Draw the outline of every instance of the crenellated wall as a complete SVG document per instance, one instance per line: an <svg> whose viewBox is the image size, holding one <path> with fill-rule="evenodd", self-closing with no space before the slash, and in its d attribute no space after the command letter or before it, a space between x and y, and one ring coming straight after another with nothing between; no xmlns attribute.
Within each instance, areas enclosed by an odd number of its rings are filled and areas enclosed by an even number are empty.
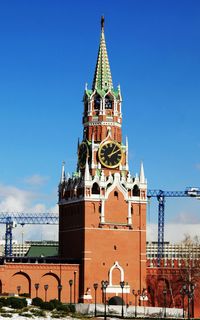
<svg viewBox="0 0 200 320"><path fill-rule="evenodd" d="M147 260L147 287L149 299L149 304L152 306L163 306L164 308L166 298L166 305L168 307L185 308L185 316L188 311L188 306L189 304L190 316L200 317L200 307L199 303L200 295L200 260L171 259L165 259L160 261L159 266L157 259ZM192 295L189 303L188 296L184 290L183 292L183 285L191 291L193 285L195 285L194 294L194 298ZM162 290L166 290L166 297L164 295Z"/></svg>
<svg viewBox="0 0 200 320"><path fill-rule="evenodd" d="M58 285L62 285L62 289L60 295L60 300L65 303L70 303L70 297L69 280L72 279L73 281L72 292L73 301L78 302L79 296L79 265L77 264L69 265L71 264L53 263L28 263L4 262L6 263L0 266L0 294L18 294L18 290L17 287L20 287L20 294L26 293L32 298L36 297L36 295L44 300L45 300L45 292L44 285L48 284L47 297L47 301L54 299L59 299L59 294ZM37 282L39 284L39 288L37 294L36 292L35 285Z"/></svg>

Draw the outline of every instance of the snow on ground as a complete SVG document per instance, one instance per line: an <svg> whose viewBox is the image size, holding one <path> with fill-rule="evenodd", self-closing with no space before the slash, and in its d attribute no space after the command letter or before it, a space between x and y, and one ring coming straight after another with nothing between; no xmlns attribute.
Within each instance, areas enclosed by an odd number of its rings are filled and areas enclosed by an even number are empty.
<svg viewBox="0 0 200 320"><path fill-rule="evenodd" d="M53 319L57 320L58 319L53 317L49 314L47 314L45 318L43 317L39 317L33 316L32 318L23 316L16 314L12 314L12 317L2 317L4 316L0 315L0 320L12 319L13 320L28 320L32 319L37 320L55 320ZM70 319L71 319L70 317L66 316L67 317L59 318L59 320ZM74 317L73 320L75 320Z"/></svg>

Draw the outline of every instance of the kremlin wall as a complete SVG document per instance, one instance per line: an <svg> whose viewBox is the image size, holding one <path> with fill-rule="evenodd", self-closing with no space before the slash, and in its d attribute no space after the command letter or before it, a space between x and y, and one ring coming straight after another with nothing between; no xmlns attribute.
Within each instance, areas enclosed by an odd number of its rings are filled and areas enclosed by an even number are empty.
<svg viewBox="0 0 200 320"><path fill-rule="evenodd" d="M189 306L190 317L200 315L198 307L200 298L199 279L199 259L166 259L159 261L146 258L146 217L147 195L147 181L145 176L143 163L141 163L139 176L132 176L129 170L128 145L128 138L123 139L122 128L122 96L120 86L114 89L106 45L104 30L104 18L102 18L100 42L92 88L85 87L83 99L83 135L77 149L77 170L72 177L66 178L64 164L59 185L59 252L57 257L2 257L0 263L0 294L13 294L26 293L32 298L38 296L47 301L55 298L67 303L94 303L95 293L94 284L98 284L96 291L97 303L103 303L102 286L102 281L106 282L106 297L107 303L117 297L128 305L141 304L141 295L143 295L142 303L146 306L157 306L175 308L184 308L186 314ZM188 298L187 290L191 291L191 287L195 283L194 297ZM187 286L183 292L183 285ZM123 292L120 284L123 283Z"/></svg>

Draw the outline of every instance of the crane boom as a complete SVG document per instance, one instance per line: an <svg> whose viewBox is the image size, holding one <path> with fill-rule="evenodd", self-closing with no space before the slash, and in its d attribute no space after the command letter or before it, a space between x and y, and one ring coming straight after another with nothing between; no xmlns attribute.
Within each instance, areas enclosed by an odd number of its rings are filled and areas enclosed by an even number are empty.
<svg viewBox="0 0 200 320"><path fill-rule="evenodd" d="M59 218L58 214L54 213L28 213L24 212L20 213L16 213L12 212L13 213L4 212L0 212L0 224L6 224L5 243L5 256L12 256L12 230L17 224L21 224L22 226L26 224L49 224L54 225L58 224Z"/></svg>
<svg viewBox="0 0 200 320"><path fill-rule="evenodd" d="M15 222L18 224L24 225L25 224L58 224L58 218L59 220L58 214L54 213L27 213L23 212L17 213L11 212L13 213L7 212L0 212L0 224L6 224L7 222L12 223L10 222Z"/></svg>
<svg viewBox="0 0 200 320"><path fill-rule="evenodd" d="M157 257L158 265L160 264L160 260L163 256L164 250L164 238L165 218L165 198L168 197L193 197L199 199L200 197L200 189L191 187L189 188L188 188L184 191L173 191L153 190L148 190L147 192L147 196L150 200L151 197L156 197L158 201L158 246Z"/></svg>
<svg viewBox="0 0 200 320"><path fill-rule="evenodd" d="M26 224L50 224L54 225L58 224L59 220L58 214L54 213L28 213L24 212L20 213L0 212L0 224L6 224L5 243L5 256L12 256L12 230L15 224L21 224L22 226ZM167 191L159 190L155 189L147 191L147 198L156 197L158 201L158 253L157 257L158 259L158 263L163 256L164 246L164 236L165 204L165 197L194 197L200 199L200 188L188 188L184 191Z"/></svg>

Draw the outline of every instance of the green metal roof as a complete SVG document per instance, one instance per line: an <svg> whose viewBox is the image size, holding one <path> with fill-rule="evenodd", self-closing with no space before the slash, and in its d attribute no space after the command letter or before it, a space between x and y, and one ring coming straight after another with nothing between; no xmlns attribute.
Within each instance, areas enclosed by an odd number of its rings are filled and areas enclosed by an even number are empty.
<svg viewBox="0 0 200 320"><path fill-rule="evenodd" d="M104 97L105 96L107 92L111 92L116 98L119 98L119 90L112 90L114 89L108 90L109 89L105 90L101 90L97 89L96 91L97 95L98 93L100 97ZM91 90L86 89L88 90L85 90L85 93L88 97L92 97L90 96L95 92Z"/></svg>
<svg viewBox="0 0 200 320"><path fill-rule="evenodd" d="M32 245L26 255L26 256L31 257L43 257L58 256L58 244L57 246L49 245Z"/></svg>
<svg viewBox="0 0 200 320"><path fill-rule="evenodd" d="M101 34L100 43L97 60L95 72L94 76L92 89L95 90L101 91L101 90L105 92L113 89L112 78L110 68L107 51L106 46L104 31L104 17L102 17L101 20ZM102 92L98 93L102 96Z"/></svg>

